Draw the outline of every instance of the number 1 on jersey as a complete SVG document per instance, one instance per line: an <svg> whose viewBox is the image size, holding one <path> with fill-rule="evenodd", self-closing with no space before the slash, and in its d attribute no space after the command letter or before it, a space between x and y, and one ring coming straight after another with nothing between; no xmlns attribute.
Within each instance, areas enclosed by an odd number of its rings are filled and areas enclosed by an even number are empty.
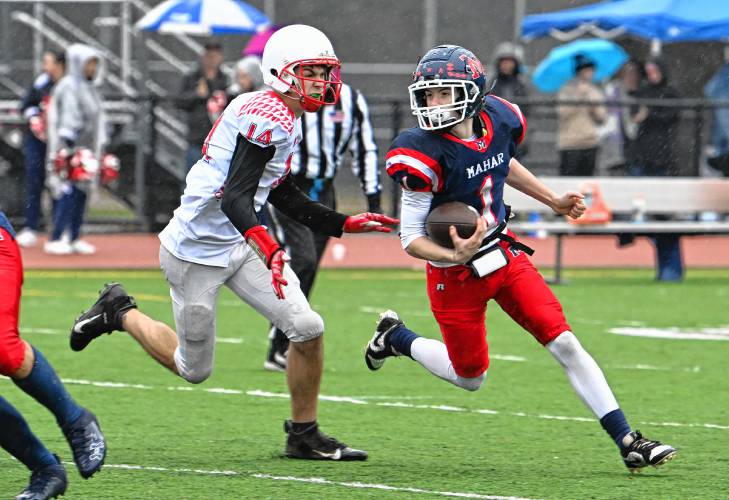
<svg viewBox="0 0 729 500"><path fill-rule="evenodd" d="M493 187L493 183L492 176L488 175L484 180L479 193L483 206L482 213L487 223L487 229L498 224L496 217L491 210L491 206L493 201L493 197L491 191Z"/></svg>

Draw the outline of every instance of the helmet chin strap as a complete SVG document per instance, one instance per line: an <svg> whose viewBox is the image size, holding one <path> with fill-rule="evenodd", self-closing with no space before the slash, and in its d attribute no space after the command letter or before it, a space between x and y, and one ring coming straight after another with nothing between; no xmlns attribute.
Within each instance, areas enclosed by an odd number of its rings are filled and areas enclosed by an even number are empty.
<svg viewBox="0 0 729 500"><path fill-rule="evenodd" d="M320 104L311 102L303 95L301 95L299 101L302 108L307 112L313 112L318 111L321 106Z"/></svg>

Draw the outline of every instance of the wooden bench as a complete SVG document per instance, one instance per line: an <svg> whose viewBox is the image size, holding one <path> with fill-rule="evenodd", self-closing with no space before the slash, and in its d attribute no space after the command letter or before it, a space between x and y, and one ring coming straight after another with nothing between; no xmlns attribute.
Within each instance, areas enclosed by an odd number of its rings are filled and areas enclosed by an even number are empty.
<svg viewBox="0 0 729 500"><path fill-rule="evenodd" d="M569 190L580 190L591 182L599 186L603 198L614 215L623 215L622 219L603 224L573 224L566 222L564 217L556 215L546 206L508 186L504 189L504 200L522 220L530 212L536 212L543 216L543 220L534 222L513 219L508 226L518 234L545 232L556 237L556 250L554 282L561 282L562 260L562 240L564 236L614 234L628 233L643 236L665 233L688 235L729 234L729 219L725 218L729 211L729 179L722 179L645 177L540 177L542 181L559 194ZM649 215L663 215L676 214L691 217L704 212L714 212L719 214L719 219L714 222L686 220L634 222L626 219L634 212L639 198L643 200L645 213Z"/></svg>

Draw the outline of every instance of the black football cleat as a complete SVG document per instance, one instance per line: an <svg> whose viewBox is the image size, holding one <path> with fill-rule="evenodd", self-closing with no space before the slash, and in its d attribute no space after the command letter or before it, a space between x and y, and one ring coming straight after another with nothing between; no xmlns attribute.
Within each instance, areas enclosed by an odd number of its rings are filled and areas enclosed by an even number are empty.
<svg viewBox="0 0 729 500"><path fill-rule="evenodd" d="M109 283L100 291L98 300L93 304L91 308L81 314L75 321L70 333L70 348L75 351L81 351L94 339L103 334L122 329L121 320L124 312L137 307L133 297L129 296L120 283Z"/></svg>
<svg viewBox="0 0 729 500"><path fill-rule="evenodd" d="M290 420L285 420L284 429L288 435L286 444L285 455L290 458L314 460L359 461L367 460L368 453L362 450L354 449L339 441L322 433L318 428L316 423L300 433L294 433L292 424Z"/></svg>
<svg viewBox="0 0 729 500"><path fill-rule="evenodd" d="M399 326L403 324L396 312L388 310L380 314L374 335L365 348L365 361L368 368L373 371L380 369L383 365L387 357L396 356L401 355L392 346L389 341L389 334Z"/></svg>
<svg viewBox="0 0 729 500"><path fill-rule="evenodd" d="M104 462L106 456L107 450L106 442L95 415L88 410L84 409L82 415L76 420L62 429L71 448L74 460L81 476L85 479L87 479L100 470Z"/></svg>
<svg viewBox="0 0 729 500"><path fill-rule="evenodd" d="M275 327L272 327L269 333L269 348L266 360L263 365L265 370L280 372L286 372L287 364L287 358L289 345L289 341L283 332Z"/></svg>
<svg viewBox="0 0 729 500"><path fill-rule="evenodd" d="M678 452L677 450L669 445L647 439L643 437L639 430L629 433L633 440L629 445L625 447L621 453L626 467L632 472L637 472L644 467L649 466L658 467L675 458Z"/></svg>
<svg viewBox="0 0 729 500"><path fill-rule="evenodd" d="M66 491L68 482L66 472L58 456L54 455L57 463L32 472L29 485L15 497L15 500L45 500L62 496Z"/></svg>

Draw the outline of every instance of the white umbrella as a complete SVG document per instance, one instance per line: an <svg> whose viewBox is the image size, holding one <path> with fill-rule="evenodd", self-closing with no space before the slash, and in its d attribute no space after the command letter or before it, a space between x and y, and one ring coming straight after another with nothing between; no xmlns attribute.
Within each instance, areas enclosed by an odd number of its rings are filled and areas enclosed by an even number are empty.
<svg viewBox="0 0 729 500"><path fill-rule="evenodd" d="M140 20L136 24L137 29L165 33L173 33L195 35L235 34L251 34L263 29L269 25L270 21L262 12L240 0L166 0L151 10Z"/></svg>

